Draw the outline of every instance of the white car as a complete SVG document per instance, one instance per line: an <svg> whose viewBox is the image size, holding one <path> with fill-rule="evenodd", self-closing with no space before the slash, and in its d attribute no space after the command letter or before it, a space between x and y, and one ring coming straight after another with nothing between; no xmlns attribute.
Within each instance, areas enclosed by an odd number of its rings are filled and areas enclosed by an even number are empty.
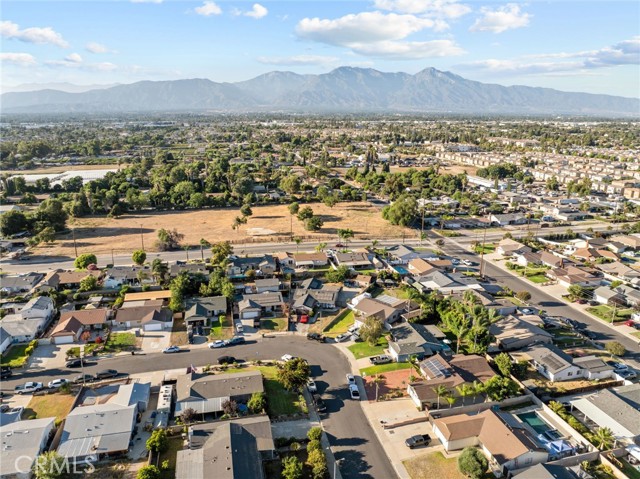
<svg viewBox="0 0 640 479"><path fill-rule="evenodd" d="M289 354L286 354L281 357L281 359L282 361L287 362L292 361L290 360L297 359L295 357Z"/></svg>
<svg viewBox="0 0 640 479"><path fill-rule="evenodd" d="M460 260L456 258L455 258L451 259L452 266L453 265L458 265L460 264Z"/></svg>
<svg viewBox="0 0 640 479"><path fill-rule="evenodd" d="M243 332L243 325L241 323L237 323L236 326L236 332L241 333Z"/></svg>
<svg viewBox="0 0 640 479"><path fill-rule="evenodd" d="M225 346L226 344L227 343L223 340L217 340L208 344L208 347L212 349L221 348Z"/></svg>
<svg viewBox="0 0 640 479"><path fill-rule="evenodd" d="M470 260L464 259L461 261L463 265L468 266L472 266L473 264Z"/></svg>
<svg viewBox="0 0 640 479"><path fill-rule="evenodd" d="M520 310L522 311L521 312L526 315L531 315L535 313L535 311L533 309L529 308L524 308Z"/></svg>
<svg viewBox="0 0 640 479"><path fill-rule="evenodd" d="M346 375L347 383L348 384L350 388L352 385L356 385L356 381L354 376L352 374L348 374Z"/></svg>
<svg viewBox="0 0 640 479"><path fill-rule="evenodd" d="M33 393L39 391L43 388L43 384L39 382L28 382L23 385L16 386L15 391L18 394L24 394Z"/></svg>
<svg viewBox="0 0 640 479"><path fill-rule="evenodd" d="M316 393L317 391L317 387L315 381L311 378L309 378L307 382L307 388L310 393Z"/></svg>
<svg viewBox="0 0 640 479"><path fill-rule="evenodd" d="M161 352L169 354L172 353L176 353L180 351L180 349L178 346L174 345L167 348L166 348Z"/></svg>
<svg viewBox="0 0 640 479"><path fill-rule="evenodd" d="M70 382L66 379L60 378L62 379L57 379L53 380L48 383L48 388L52 389L56 389L64 385L69 383Z"/></svg>
<svg viewBox="0 0 640 479"><path fill-rule="evenodd" d="M351 399L359 400L360 399L360 395L359 390L357 385L353 384L352 383L349 387L349 388Z"/></svg>

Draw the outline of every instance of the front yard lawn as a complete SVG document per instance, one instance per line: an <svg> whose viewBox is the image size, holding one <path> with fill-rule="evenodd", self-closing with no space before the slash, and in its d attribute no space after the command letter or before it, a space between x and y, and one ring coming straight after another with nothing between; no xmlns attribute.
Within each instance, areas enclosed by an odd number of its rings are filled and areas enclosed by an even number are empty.
<svg viewBox="0 0 640 479"><path fill-rule="evenodd" d="M265 330L274 331L287 331L287 322L288 324L287 318L270 318L268 319L262 319L260 322L260 328Z"/></svg>
<svg viewBox="0 0 640 479"><path fill-rule="evenodd" d="M375 365L370 367L364 368L360 370L361 376L372 376L377 374L381 374L387 372L406 369L412 368L411 363L407 362L395 362L387 364Z"/></svg>
<svg viewBox="0 0 640 479"><path fill-rule="evenodd" d="M549 281L549 278L547 277L543 274L536 274L531 276L527 276L527 280L528 279L533 282L539 284Z"/></svg>
<svg viewBox="0 0 640 479"><path fill-rule="evenodd" d="M105 344L104 352L111 352L130 351L135 347L136 343L136 338L135 334L131 333L112 333L109 338Z"/></svg>
<svg viewBox="0 0 640 479"><path fill-rule="evenodd" d="M324 331L325 335L330 336L336 336L343 333L347 332L348 328L354 323L355 317L353 311L349 309L345 309L345 310L335 317L333 321L326 327Z"/></svg>
<svg viewBox="0 0 640 479"><path fill-rule="evenodd" d="M606 305L598 305L600 306L591 307L587 308L587 311L602 320L611 324L612 320L613 310L610 306ZM628 320L633 312L633 309L617 309L616 312L614 322L623 321Z"/></svg>
<svg viewBox="0 0 640 479"><path fill-rule="evenodd" d="M367 342L359 342L352 345L348 347L356 359L360 359L366 357L383 354L385 349L389 346L386 338L382 336L378 341L376 346L372 346Z"/></svg>
<svg viewBox="0 0 640 479"><path fill-rule="evenodd" d="M29 345L27 344L18 344L11 346L6 354L3 354L0 361L2 366L8 366L12 368L16 368L21 367L27 362L28 356L25 351Z"/></svg>
<svg viewBox="0 0 640 479"><path fill-rule="evenodd" d="M393 289L385 289L382 294L388 295L400 299L409 299L409 294L407 289L401 288L395 288Z"/></svg>
<svg viewBox="0 0 640 479"><path fill-rule="evenodd" d="M62 419L66 417L70 411L75 398L73 394L56 393L39 396L33 396L23 414L23 418L27 419L35 415L35 418L43 418L55 416L58 419Z"/></svg>
<svg viewBox="0 0 640 479"><path fill-rule="evenodd" d="M220 317L211 319L211 327L209 337L211 340L226 339L230 339L233 335L233 329L231 324L229 320L226 316L222 316L223 320L221 322Z"/></svg>
<svg viewBox="0 0 640 479"><path fill-rule="evenodd" d="M480 244L479 244L474 247L474 252L477 254L482 254L484 250L484 254L490 254L494 252L496 247L494 244L485 244L484 246Z"/></svg>
<svg viewBox="0 0 640 479"><path fill-rule="evenodd" d="M428 453L403 462L406 469L412 479L432 478L445 479L465 479L464 475L458 471L456 458L447 459L439 452Z"/></svg>

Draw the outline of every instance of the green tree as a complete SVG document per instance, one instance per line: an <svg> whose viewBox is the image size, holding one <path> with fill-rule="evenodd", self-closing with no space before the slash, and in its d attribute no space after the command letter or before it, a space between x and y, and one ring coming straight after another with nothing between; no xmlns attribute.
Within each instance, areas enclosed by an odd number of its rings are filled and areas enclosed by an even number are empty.
<svg viewBox="0 0 640 479"><path fill-rule="evenodd" d="M0 216L0 232L4 237L9 237L28 230L30 226L30 224L25 214L21 211L8 211Z"/></svg>
<svg viewBox="0 0 640 479"><path fill-rule="evenodd" d="M152 432L151 436L147 439L146 444L146 449L153 452L158 453L166 451L169 445L167 434L165 429L157 429Z"/></svg>
<svg viewBox="0 0 640 479"><path fill-rule="evenodd" d="M161 471L157 466L153 465L146 465L139 469L136 476L136 479L160 479L161 475Z"/></svg>
<svg viewBox="0 0 640 479"><path fill-rule="evenodd" d="M299 192L301 188L301 182L299 177L295 175L288 175L281 179L279 186L282 190L289 194L294 194Z"/></svg>
<svg viewBox="0 0 640 479"><path fill-rule="evenodd" d="M365 320L359 331L359 334L362 340L367 342L369 345L373 346L377 345L378 341L382 336L383 330L382 322L377 318L373 316L368 316Z"/></svg>
<svg viewBox="0 0 640 479"><path fill-rule="evenodd" d="M74 264L74 268L84 270L91 264L97 264L97 258L95 254L85 253L80 255L75 259Z"/></svg>
<svg viewBox="0 0 640 479"><path fill-rule="evenodd" d="M145 263L147 256L145 251L141 250L137 250L133 252L132 257L133 262L138 265L142 265Z"/></svg>
<svg viewBox="0 0 640 479"><path fill-rule="evenodd" d="M348 266L343 265L335 269L330 269L325 275L327 282L332 283L340 283L349 278L350 276L350 272Z"/></svg>
<svg viewBox="0 0 640 479"><path fill-rule="evenodd" d="M282 464L282 479L298 479L302 478L303 474L303 463L295 456L288 456L283 459Z"/></svg>
<svg viewBox="0 0 640 479"><path fill-rule="evenodd" d="M51 227L47 227L43 229L38 233L37 238L38 242L50 243L54 242L56 238L55 235L56 235L55 230Z"/></svg>
<svg viewBox="0 0 640 479"><path fill-rule="evenodd" d="M440 409L440 399L449 395L449 391L445 386L441 384L431 389L436 394L437 398L437 409Z"/></svg>
<svg viewBox="0 0 640 479"><path fill-rule="evenodd" d="M306 206L306 207L300 209L297 215L298 220L303 221L313 217L314 215L313 211L311 207Z"/></svg>
<svg viewBox="0 0 640 479"><path fill-rule="evenodd" d="M220 241L222 242L213 243L211 247L211 253L212 251L211 259L211 263L215 265L219 265L223 263L229 255L233 254L233 247L229 241Z"/></svg>
<svg viewBox="0 0 640 479"><path fill-rule="evenodd" d="M616 440L611 429L607 427L599 427L591 436L592 440L594 444L598 449L603 450L610 450Z"/></svg>
<svg viewBox="0 0 640 479"><path fill-rule="evenodd" d="M299 203L295 202L292 202L288 207L288 209L290 213L290 215L297 215L300 209Z"/></svg>
<svg viewBox="0 0 640 479"><path fill-rule="evenodd" d="M338 233L339 238L345 242L345 244L348 244L349 239L353 238L354 234L353 230L351 229L338 229L337 233Z"/></svg>
<svg viewBox="0 0 640 479"><path fill-rule="evenodd" d="M315 216L315 215L310 218L308 218L305 222L305 229L308 231L317 231L321 229L324 223L324 220L319 216Z"/></svg>
<svg viewBox="0 0 640 479"><path fill-rule="evenodd" d="M492 400L496 401L500 401L516 395L519 393L519 386L511 378L499 376L494 376L485 383L485 391Z"/></svg>
<svg viewBox="0 0 640 479"><path fill-rule="evenodd" d="M171 230L167 230L163 228L158 231L157 236L156 247L161 251L168 251L177 249L180 247L180 243L184 237L184 235L180 233L175 229Z"/></svg>
<svg viewBox="0 0 640 479"><path fill-rule="evenodd" d="M473 395L474 391L472 386L471 385L467 383L463 383L463 384L459 386L455 386L458 393L462 400L462 404L464 407L466 397Z"/></svg>
<svg viewBox="0 0 640 479"><path fill-rule="evenodd" d="M79 292L92 291L97 289L98 287L98 280L95 276L91 275L88 275L80 281L80 285Z"/></svg>
<svg viewBox="0 0 640 479"><path fill-rule="evenodd" d="M259 413L266 408L266 398L264 392L254 392L247 403L248 408L254 413Z"/></svg>
<svg viewBox="0 0 640 479"><path fill-rule="evenodd" d="M622 356L626 353L626 349L620 342L616 341L610 341L605 344L605 347L608 352L612 355L618 356Z"/></svg>
<svg viewBox="0 0 640 479"><path fill-rule="evenodd" d="M390 205L384 207L382 212L383 218L391 223L391 224L405 227L410 225L417 216L417 204L415 198L410 196L405 196L403 195Z"/></svg>
<svg viewBox="0 0 640 479"><path fill-rule="evenodd" d="M459 471L464 475L472 479L481 479L488 470L489 465L487 459L479 449L475 447L466 447L458 457L457 462Z"/></svg>
<svg viewBox="0 0 640 479"><path fill-rule="evenodd" d="M516 293L516 298L524 302L529 301L531 298L531 293L523 290Z"/></svg>
<svg viewBox="0 0 640 479"><path fill-rule="evenodd" d="M63 231L66 227L66 220L68 219L68 215L63 206L63 203L57 199L47 199L40 204L37 210L33 213L33 218L35 222L35 231L38 232L48 226L53 227L56 232Z"/></svg>
<svg viewBox="0 0 640 479"><path fill-rule="evenodd" d="M158 283L164 282L169 271L167 263L163 262L160 258L155 258L152 263L151 269L154 277Z"/></svg>
<svg viewBox="0 0 640 479"><path fill-rule="evenodd" d="M245 204L241 206L240 211L240 212L243 216L248 217L252 215L253 213L250 205L249 204Z"/></svg>
<svg viewBox="0 0 640 479"><path fill-rule="evenodd" d="M49 451L43 453L36 458L33 467L33 472L36 479L59 479L68 476L68 465L66 462L65 458L60 455L55 451Z"/></svg>
<svg viewBox="0 0 640 479"><path fill-rule="evenodd" d="M582 286L575 284L576 285L571 285L567 290L571 298L575 300L576 299L584 299L587 293L587 289Z"/></svg>
<svg viewBox="0 0 640 479"><path fill-rule="evenodd" d="M322 428L318 427L313 427L311 428L310 428L307 434L307 438L311 441L311 440L315 440L320 441L322 436Z"/></svg>
<svg viewBox="0 0 640 479"><path fill-rule="evenodd" d="M310 368L308 363L304 359L296 358L279 366L277 373L278 379L287 390L297 391L306 385L310 375Z"/></svg>
<svg viewBox="0 0 640 479"><path fill-rule="evenodd" d="M178 276L172 280L170 286L171 296L169 304L169 308L174 312L182 311L184 307L184 296L189 285L189 280L187 274L183 273Z"/></svg>
<svg viewBox="0 0 640 479"><path fill-rule="evenodd" d="M511 374L512 364L510 356L504 352L497 355L494 359L494 361L500 372L504 377L510 377Z"/></svg>

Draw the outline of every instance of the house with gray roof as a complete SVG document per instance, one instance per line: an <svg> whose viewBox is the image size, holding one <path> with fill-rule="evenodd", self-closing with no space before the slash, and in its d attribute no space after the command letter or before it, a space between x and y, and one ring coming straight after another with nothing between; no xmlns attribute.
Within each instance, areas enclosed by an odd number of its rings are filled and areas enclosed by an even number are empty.
<svg viewBox="0 0 640 479"><path fill-rule="evenodd" d="M407 322L395 326L390 330L391 336L389 343L389 353L394 360L398 362L404 362L409 360L412 356L416 356L420 359L431 356L437 352L451 353L450 348L439 340L428 330L426 326L420 324Z"/></svg>
<svg viewBox="0 0 640 479"><path fill-rule="evenodd" d="M615 388L611 389L604 389L590 395L572 401L572 405L585 415L591 421L592 421L600 427L606 427L610 429L616 439L629 444L636 442L640 439L640 415L638 412L639 403L631 401L622 393L618 392L620 388Z"/></svg>
<svg viewBox="0 0 640 479"><path fill-rule="evenodd" d="M431 251L417 251L411 246L401 244L393 246L387 248L386 251L391 259L390 264L406 264L415 259L437 259L437 255Z"/></svg>
<svg viewBox="0 0 640 479"><path fill-rule="evenodd" d="M281 292L264 292L266 293L254 294L246 294L238 304L238 309L240 320L248 319L259 320L264 313L273 312L281 312L284 304Z"/></svg>
<svg viewBox="0 0 640 479"><path fill-rule="evenodd" d="M335 256L336 261L339 266L346 266L353 269L368 269L373 268L373 264L369 258L367 253L361 252L351 252L349 253L336 253Z"/></svg>
<svg viewBox="0 0 640 479"><path fill-rule="evenodd" d="M118 386L118 391L115 396L110 399L108 403L120 405L125 407L136 406L138 412L144 412L148 407L150 396L151 383L144 383L137 382Z"/></svg>
<svg viewBox="0 0 640 479"><path fill-rule="evenodd" d="M522 470L513 475L511 479L581 479L585 476L576 472L569 467L565 466L546 463L540 463Z"/></svg>
<svg viewBox="0 0 640 479"><path fill-rule="evenodd" d="M586 356L578 358L573 358L552 344L541 344L529 348L524 351L537 371L551 381L561 381L574 380L582 378L593 380L612 378L614 375L612 367L607 365L603 360L593 355Z"/></svg>
<svg viewBox="0 0 640 479"><path fill-rule="evenodd" d="M489 327L489 332L495 339L496 346L499 350L506 351L515 351L532 345L541 343L552 344L553 340L553 335L541 328L517 317L510 315L492 323Z"/></svg>
<svg viewBox="0 0 640 479"><path fill-rule="evenodd" d="M109 402L108 403L76 407L67 415L57 452L62 456L75 463L100 460L105 457L124 454L128 451L137 415L137 406L123 406Z"/></svg>
<svg viewBox="0 0 640 479"><path fill-rule="evenodd" d="M185 409L190 408L201 414L212 413L218 413L223 410L222 405L225 401L232 399L241 403L246 403L254 392L264 392L262 374L258 371L248 371L239 373L214 375L193 373L178 376L176 387L176 400L175 415L179 417Z"/></svg>
<svg viewBox="0 0 640 479"><path fill-rule="evenodd" d="M277 269L276 259L271 255L267 254L262 256L250 257L238 257L234 255L229 256L229 262L226 268L226 277L239 279L246 278L248 270L254 271L256 274L266 276L272 275Z"/></svg>
<svg viewBox="0 0 640 479"><path fill-rule="evenodd" d="M1 325L0 326L0 354L3 354L12 343L13 339L10 333Z"/></svg>
<svg viewBox="0 0 640 479"><path fill-rule="evenodd" d="M25 421L17 421L0 427L0 436L2 444L2 460L0 460L0 478L26 478L31 477L31 471L37 457L45 450L53 430L56 417L36 419Z"/></svg>
<svg viewBox="0 0 640 479"><path fill-rule="evenodd" d="M265 278L263 279L256 279L254 285L255 283L255 293L274 292L280 292L280 280L277 278Z"/></svg>
<svg viewBox="0 0 640 479"><path fill-rule="evenodd" d="M40 273L26 273L28 274L12 275L3 275L0 284L0 291L7 294L17 294L30 292L44 277L44 275Z"/></svg>
<svg viewBox="0 0 640 479"><path fill-rule="evenodd" d="M294 301L292 305L292 309L299 313L310 314L316 309L320 308L326 310L335 310L341 289L343 288L339 285L324 285L319 289L305 289L299 288L294 291Z"/></svg>
<svg viewBox="0 0 640 479"><path fill-rule="evenodd" d="M184 316L186 324L207 326L210 325L211 318L217 318L219 315L226 314L227 308L227 298L224 296L216 296L212 297L196 298L187 309Z"/></svg>

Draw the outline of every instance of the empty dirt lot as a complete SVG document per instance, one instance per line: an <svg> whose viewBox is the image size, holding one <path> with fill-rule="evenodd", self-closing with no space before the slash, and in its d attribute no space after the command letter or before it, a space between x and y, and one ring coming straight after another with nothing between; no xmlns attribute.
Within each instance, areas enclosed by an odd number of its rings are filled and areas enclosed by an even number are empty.
<svg viewBox="0 0 640 479"><path fill-rule="evenodd" d="M176 229L185 236L182 244L197 246L202 238L212 242L228 240L236 243L250 241L284 241L290 239L290 229L293 224L293 235L310 241L314 240L331 242L338 241L337 229L352 228L356 238L379 239L402 236L404 229L390 224L382 218L380 209L363 202L340 203L331 208L321 204L310 204L315 214L323 217L325 226L316 233L305 230L303 223L294 217L292 222L287 205L252 207L253 215L237 230L232 229L234 218L240 215L238 208L213 209L129 214L117 219L102 217L71 219L68 223L75 231L75 237L79 253L90 252L97 254L116 253L126 253L140 248L143 241L146 251L158 251L154 246L159 228ZM73 236L68 234L59 237L54 245L38 247L37 254L74 256ZM260 228L273 231L273 235L252 236L247 232ZM407 229L404 233L407 238L416 234Z"/></svg>

